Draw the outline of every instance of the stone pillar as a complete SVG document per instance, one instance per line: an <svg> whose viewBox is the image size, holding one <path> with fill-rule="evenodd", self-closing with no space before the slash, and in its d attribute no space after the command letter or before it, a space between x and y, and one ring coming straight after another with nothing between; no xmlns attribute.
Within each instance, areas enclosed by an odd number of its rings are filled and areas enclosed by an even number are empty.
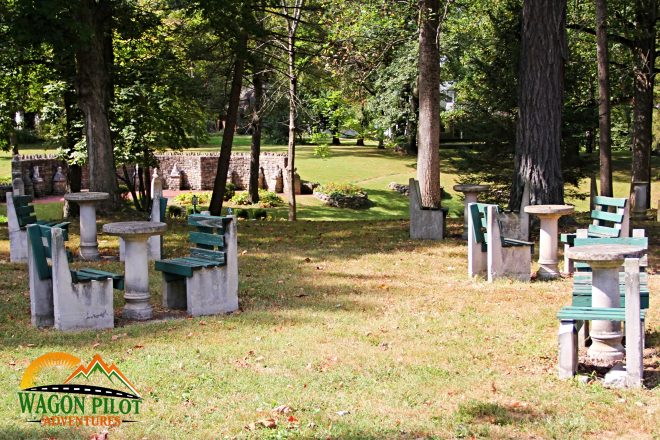
<svg viewBox="0 0 660 440"><path fill-rule="evenodd" d="M283 173L282 169L279 169L277 175L275 183L275 187L274 189L276 193L283 193L284 191L284 182Z"/></svg>
<svg viewBox="0 0 660 440"><path fill-rule="evenodd" d="M58 166L55 174L53 178L53 194L62 195L66 193L66 186L67 180L65 175L64 175L62 167Z"/></svg>
<svg viewBox="0 0 660 440"><path fill-rule="evenodd" d="M12 191L13 195L17 196L21 195L25 195L25 187L22 174L21 167L18 154L17 156L16 154L12 160L11 168L12 180Z"/></svg>
<svg viewBox="0 0 660 440"><path fill-rule="evenodd" d="M94 203L79 203L80 209L80 255L85 260L98 260L99 256L96 226L96 209Z"/></svg>
<svg viewBox="0 0 660 440"><path fill-rule="evenodd" d="M627 258L624 263L625 271L625 303L626 323L625 327L626 337L626 385L630 387L641 387L643 382L643 360L644 338L644 330L640 318L640 260L636 258Z"/></svg>
<svg viewBox="0 0 660 440"><path fill-rule="evenodd" d="M631 195L631 200L630 200L632 209L631 213L633 217L638 218L645 218L648 209L647 202L648 198L649 182L641 181L633 181L633 191Z"/></svg>
<svg viewBox="0 0 660 440"><path fill-rule="evenodd" d="M45 184L44 180L40 175L39 166L34 166L31 178L33 187L34 197L41 197L45 195Z"/></svg>
<svg viewBox="0 0 660 440"><path fill-rule="evenodd" d="M541 279L553 279L559 277L557 250L558 242L558 220L561 214L555 215L545 215L539 216L541 223L540 227L539 266L538 274Z"/></svg>
<svg viewBox="0 0 660 440"><path fill-rule="evenodd" d="M161 222L165 220L161 218L161 200L163 188L163 180L159 174L158 169L155 168L151 183L152 207L150 221L157 222ZM150 259L154 259L157 260L162 258L162 236L156 235L149 238L148 243Z"/></svg>
<svg viewBox="0 0 660 440"><path fill-rule="evenodd" d="M151 319L152 313L152 307L149 303L148 257L148 248L147 241L142 237L127 236L123 237L126 249L125 280L126 291L124 296L126 301L122 316L126 319L141 320Z"/></svg>
<svg viewBox="0 0 660 440"><path fill-rule="evenodd" d="M175 190L180 190L181 188L181 172L176 164L175 164L172 169L169 176L171 181L172 181L172 184L170 189Z"/></svg>
<svg viewBox="0 0 660 440"><path fill-rule="evenodd" d="M612 261L593 261L589 262L592 268L592 307L601 308L620 308L619 289L619 271L621 264L620 260ZM588 350L588 355L595 359L614 361L623 359L624 351L621 341L622 341L621 323L616 321L593 321L590 331L592 343Z"/></svg>

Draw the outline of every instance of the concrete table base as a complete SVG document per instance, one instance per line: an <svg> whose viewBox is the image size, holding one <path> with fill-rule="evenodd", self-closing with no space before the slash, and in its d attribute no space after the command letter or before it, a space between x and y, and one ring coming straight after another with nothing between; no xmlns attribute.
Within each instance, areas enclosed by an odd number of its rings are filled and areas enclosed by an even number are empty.
<svg viewBox="0 0 660 440"><path fill-rule="evenodd" d="M460 192L464 193L465 200L464 201L464 224L462 238L466 240L468 239L468 205L471 203L477 203L477 198L479 193L484 192L490 189L490 185L466 184L456 185L453 187L454 191Z"/></svg>
<svg viewBox="0 0 660 440"><path fill-rule="evenodd" d="M129 222L110 223L103 226L103 231L111 235L121 236L125 243L125 296L126 303L122 313L122 318L133 320L146 320L152 317L152 307L149 302L150 298L148 272L149 268L148 249L148 240L150 236L162 234L167 228L166 223L158 222L133 221Z"/></svg>
<svg viewBox="0 0 660 440"><path fill-rule="evenodd" d="M100 259L98 248L96 222L96 202L109 199L109 194L101 192L81 192L77 193L70 193L63 195L67 201L79 204L80 208L80 255L82 259L90 261Z"/></svg>
<svg viewBox="0 0 660 440"><path fill-rule="evenodd" d="M592 267L592 307L599 308L620 308L619 277L619 271L626 257L639 258L646 252L642 247L628 245L587 245L573 247L568 250L568 254L571 260L587 262ZM621 331L621 323L614 321L592 321L590 331L592 343L588 350L588 355L593 359L608 361L615 361L623 359L625 353L621 343L623 335Z"/></svg>
<svg viewBox="0 0 660 440"><path fill-rule="evenodd" d="M574 207L570 205L531 205L524 208L526 213L535 215L539 217L541 223L540 227L539 268L537 275L539 279L554 279L560 276L558 265L557 249L558 243L558 219L563 215L569 214L574 211Z"/></svg>

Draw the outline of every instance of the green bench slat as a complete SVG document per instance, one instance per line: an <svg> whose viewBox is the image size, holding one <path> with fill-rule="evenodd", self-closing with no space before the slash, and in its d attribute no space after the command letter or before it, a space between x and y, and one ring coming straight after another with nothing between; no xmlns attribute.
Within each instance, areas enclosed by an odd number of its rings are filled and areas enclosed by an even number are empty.
<svg viewBox="0 0 660 440"><path fill-rule="evenodd" d="M160 221L164 223L166 217L166 213L168 198L162 197L160 197L160 206L159 204L160 210Z"/></svg>
<svg viewBox="0 0 660 440"><path fill-rule="evenodd" d="M124 290L124 276L110 272L100 270L91 268L83 268L79 270L78 269L77 273L87 274L102 277L101 279L112 278L113 282L113 288L119 290Z"/></svg>
<svg viewBox="0 0 660 440"><path fill-rule="evenodd" d="M518 246L532 246L533 244L532 242L528 242L526 241L509 238L503 238L503 244L505 247Z"/></svg>
<svg viewBox="0 0 660 440"><path fill-rule="evenodd" d="M185 265L171 260L160 260L155 262L155 268L156 270L185 277L192 277L193 273L193 267L189 265Z"/></svg>
<svg viewBox="0 0 660 440"><path fill-rule="evenodd" d="M576 238L575 241L576 246L595 244L604 244L627 245L633 245L648 248L648 237L606 237L598 238L592 237L594 238Z"/></svg>
<svg viewBox="0 0 660 440"><path fill-rule="evenodd" d="M198 265L204 267L213 267L218 265L218 262L213 260L197 258L189 256L185 257L183 257L184 260L189 263Z"/></svg>
<svg viewBox="0 0 660 440"><path fill-rule="evenodd" d="M575 284L582 285L587 285L591 286L592 280L592 272L575 272L573 279L574 286ZM648 274L645 272L640 272L640 284L648 284ZM625 272L619 272L619 284L621 285L625 284Z"/></svg>
<svg viewBox="0 0 660 440"><path fill-rule="evenodd" d="M32 215L28 216L18 217L18 220L19 226L24 227L30 224L35 224L37 223L37 219L35 215Z"/></svg>
<svg viewBox="0 0 660 440"><path fill-rule="evenodd" d="M190 252L191 256L195 257L208 259L216 261L222 265L226 264L226 255L224 251L218 251L199 248L190 248Z"/></svg>
<svg viewBox="0 0 660 440"><path fill-rule="evenodd" d="M591 296L574 295L572 298L572 302L571 305L575 307L589 307L592 305L592 301ZM650 304L649 296L640 295L640 309L648 309ZM625 309L625 296L620 296L620 307Z"/></svg>
<svg viewBox="0 0 660 440"><path fill-rule="evenodd" d="M558 312L557 317L561 320L578 320L587 321L598 320L621 321L625 321L625 308L603 308L583 307L565 306ZM640 318L645 320L646 310L640 310Z"/></svg>
<svg viewBox="0 0 660 440"><path fill-rule="evenodd" d="M623 219L623 214L619 213L613 213L605 211L599 210L591 210L591 218L597 220L606 221L616 223L622 223Z"/></svg>
<svg viewBox="0 0 660 440"><path fill-rule="evenodd" d="M618 198L602 196L596 196L594 199L594 204L604 206L614 206L612 207L622 208L626 206L627 200L626 198Z"/></svg>
<svg viewBox="0 0 660 440"><path fill-rule="evenodd" d="M190 242L197 244L203 245L212 246L224 247L224 236L222 235L211 234L203 232L189 232L189 238Z"/></svg>
<svg viewBox="0 0 660 440"><path fill-rule="evenodd" d="M33 201L33 197L29 195L20 195L18 196L13 196L13 201L15 206L24 206L32 202Z"/></svg>
<svg viewBox="0 0 660 440"><path fill-rule="evenodd" d="M188 217L188 225L190 226L210 228L217 228L220 235L224 235L226 224L231 220L225 217L216 217L198 214L193 214Z"/></svg>
<svg viewBox="0 0 660 440"><path fill-rule="evenodd" d="M28 216L33 213L34 213L34 209L35 210L33 205L29 205L25 206L20 206L15 208L16 213L18 217L21 217Z"/></svg>
<svg viewBox="0 0 660 440"><path fill-rule="evenodd" d="M597 225L591 224L588 228L588 235L595 235L603 237L610 237L615 238L619 236L621 230L617 228Z"/></svg>

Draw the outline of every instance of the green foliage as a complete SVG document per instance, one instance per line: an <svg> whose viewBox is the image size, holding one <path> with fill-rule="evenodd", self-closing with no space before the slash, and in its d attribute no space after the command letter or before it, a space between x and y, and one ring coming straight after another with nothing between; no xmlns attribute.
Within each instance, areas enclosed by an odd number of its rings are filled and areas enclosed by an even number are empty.
<svg viewBox="0 0 660 440"><path fill-rule="evenodd" d="M266 210L264 209L257 209L253 211L253 218L256 220L265 220L268 216L268 214Z"/></svg>
<svg viewBox="0 0 660 440"><path fill-rule="evenodd" d="M313 153L314 157L320 158L322 159L326 159L331 156L331 151L329 146L327 145L317 145L314 149Z"/></svg>
<svg viewBox="0 0 660 440"><path fill-rule="evenodd" d="M168 213L170 218L178 218L182 217L183 213L183 210L181 206L175 205L169 205L167 208Z"/></svg>
<svg viewBox="0 0 660 440"><path fill-rule="evenodd" d="M246 220L249 219L249 210L243 208L239 208L235 210L235 214L237 218Z"/></svg>
<svg viewBox="0 0 660 440"><path fill-rule="evenodd" d="M198 200L197 206L208 204L210 202L211 194L209 193L184 193L177 195L174 199L176 203L182 206L192 206L192 200L193 196L196 196Z"/></svg>
<svg viewBox="0 0 660 440"><path fill-rule="evenodd" d="M284 205L284 200L274 192L261 189L259 191L259 206L266 208L276 207Z"/></svg>
<svg viewBox="0 0 660 440"><path fill-rule="evenodd" d="M353 184L349 183L339 183L329 182L331 183L324 184L320 186L315 191L328 196L337 196L335 195L346 196L358 195L365 192L363 189Z"/></svg>
<svg viewBox="0 0 660 440"><path fill-rule="evenodd" d="M236 185L230 182L227 182L225 186L225 190L223 198L224 201L228 201L234 196L236 192Z"/></svg>
<svg viewBox="0 0 660 440"><path fill-rule="evenodd" d="M320 146L329 143L329 138L327 134L326 133L314 130L309 137L308 142L308 143Z"/></svg>
<svg viewBox="0 0 660 440"><path fill-rule="evenodd" d="M250 199L249 194L247 191L243 191L235 194L230 200L233 204L238 205L250 205L251 203Z"/></svg>

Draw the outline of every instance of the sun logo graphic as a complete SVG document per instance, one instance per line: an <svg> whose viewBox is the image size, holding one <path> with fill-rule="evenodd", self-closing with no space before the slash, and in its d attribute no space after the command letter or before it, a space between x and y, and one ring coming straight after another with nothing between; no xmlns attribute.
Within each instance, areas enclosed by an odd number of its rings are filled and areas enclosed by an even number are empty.
<svg viewBox="0 0 660 440"><path fill-rule="evenodd" d="M18 392L21 413L29 417L27 421L50 426L116 426L128 422L136 422L132 418L139 414L142 398L133 384L120 370L115 364L108 365L97 353L86 366L81 359L68 353L60 352L50 352L34 360L25 371L20 384L21 391Z"/></svg>

